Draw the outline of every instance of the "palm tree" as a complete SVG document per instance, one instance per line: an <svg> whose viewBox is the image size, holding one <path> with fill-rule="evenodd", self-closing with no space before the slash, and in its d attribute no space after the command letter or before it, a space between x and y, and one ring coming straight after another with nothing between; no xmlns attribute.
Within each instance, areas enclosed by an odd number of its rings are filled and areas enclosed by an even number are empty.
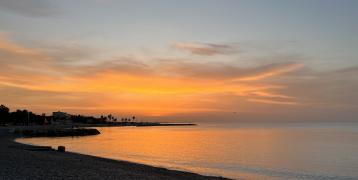
<svg viewBox="0 0 358 180"><path fill-rule="evenodd" d="M113 117L110 113L108 116L108 120L111 121L113 120Z"/></svg>

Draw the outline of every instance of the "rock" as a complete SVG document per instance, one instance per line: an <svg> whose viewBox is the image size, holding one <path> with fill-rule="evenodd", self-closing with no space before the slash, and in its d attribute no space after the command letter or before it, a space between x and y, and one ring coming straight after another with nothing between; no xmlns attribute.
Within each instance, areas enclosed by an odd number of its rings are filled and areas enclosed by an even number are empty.
<svg viewBox="0 0 358 180"><path fill-rule="evenodd" d="M24 150L35 151L50 151L55 150L50 146L32 146L24 148Z"/></svg>
<svg viewBox="0 0 358 180"><path fill-rule="evenodd" d="M58 146L58 150L56 151L61 152L65 152L65 146Z"/></svg>
<svg viewBox="0 0 358 180"><path fill-rule="evenodd" d="M62 128L64 129L58 128L60 129L49 129L31 130L23 130L16 133L22 134L25 137L57 137L76 136L80 136L97 135L101 133L96 129L72 129Z"/></svg>

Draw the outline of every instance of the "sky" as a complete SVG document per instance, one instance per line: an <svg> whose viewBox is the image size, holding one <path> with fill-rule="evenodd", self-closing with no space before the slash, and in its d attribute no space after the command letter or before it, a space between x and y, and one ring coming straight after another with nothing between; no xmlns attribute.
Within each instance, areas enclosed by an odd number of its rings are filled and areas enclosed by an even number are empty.
<svg viewBox="0 0 358 180"><path fill-rule="evenodd" d="M136 115L144 119L171 121L218 121L222 122L235 121L358 121L358 35L358 0L272 0L268 1L252 0L180 0L124 0L120 1L108 0L0 0L0 103L8 106L12 109L29 109L38 113L50 113L58 110L76 114L98 115L111 113L117 116L127 116Z"/></svg>

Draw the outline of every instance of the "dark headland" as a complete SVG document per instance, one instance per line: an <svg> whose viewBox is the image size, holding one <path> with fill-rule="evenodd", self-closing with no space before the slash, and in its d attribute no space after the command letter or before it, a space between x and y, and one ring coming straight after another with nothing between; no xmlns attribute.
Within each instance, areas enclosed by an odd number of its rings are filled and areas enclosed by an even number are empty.
<svg viewBox="0 0 358 180"><path fill-rule="evenodd" d="M38 151L28 150L33 148L36 146L24 145L13 141L15 137L13 133L9 133L9 129L4 127L0 127L0 140L1 144L0 149L0 179L14 179L18 180L25 179L94 179L118 179L127 180L138 179L151 180L164 179L162 180L176 179L180 180L184 179L201 180L208 179L217 180L226 178L219 177L205 176L193 173L166 169L124 161L120 161L73 153L68 152L46 151Z"/></svg>

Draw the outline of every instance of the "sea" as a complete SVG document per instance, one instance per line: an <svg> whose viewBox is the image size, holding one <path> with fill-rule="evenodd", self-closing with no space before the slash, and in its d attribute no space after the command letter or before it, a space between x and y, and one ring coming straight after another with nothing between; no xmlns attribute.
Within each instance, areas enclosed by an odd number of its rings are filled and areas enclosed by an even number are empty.
<svg viewBox="0 0 358 180"><path fill-rule="evenodd" d="M171 169L188 171L206 175L221 176L236 179L334 179L358 179L358 123L331 123L200 123L196 126L167 126L145 127L103 127L97 128L101 133L100 135L81 137L37 138L20 138L15 141L35 145L45 145L56 147L61 145L66 146L67 151L107 158L134 162Z"/></svg>

